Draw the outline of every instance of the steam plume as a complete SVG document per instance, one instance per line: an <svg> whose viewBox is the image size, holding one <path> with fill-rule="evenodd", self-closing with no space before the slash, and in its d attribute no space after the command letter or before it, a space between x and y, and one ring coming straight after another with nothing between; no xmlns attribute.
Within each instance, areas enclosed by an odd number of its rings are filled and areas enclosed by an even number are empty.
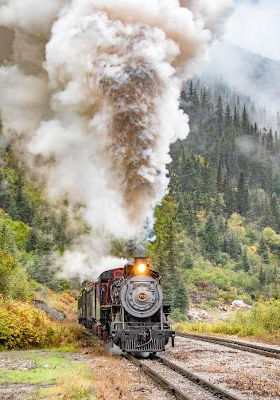
<svg viewBox="0 0 280 400"><path fill-rule="evenodd" d="M82 238L77 240L76 248L84 250L77 265L95 265L104 254L95 251L96 236L106 238L110 235L127 237L140 231L146 218L150 216L155 205L165 193L168 181L166 177L166 164L170 162L169 145L179 138L183 139L188 134L188 118L177 108L181 82L191 76L206 58L209 44L218 31L225 8L232 0L148 0L49 0L43 3L36 0L0 0L0 17L2 57L0 71L0 87L1 91L0 108L4 134L9 138L16 153L32 174L36 174L45 185L46 196L58 208L66 198L72 215L84 219L95 234ZM71 253L67 253L68 261Z"/></svg>

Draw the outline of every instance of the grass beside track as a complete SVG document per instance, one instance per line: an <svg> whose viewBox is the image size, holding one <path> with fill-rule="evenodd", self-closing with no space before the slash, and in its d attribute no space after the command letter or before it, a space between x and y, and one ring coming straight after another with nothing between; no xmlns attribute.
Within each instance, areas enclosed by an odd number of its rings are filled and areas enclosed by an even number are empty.
<svg viewBox="0 0 280 400"><path fill-rule="evenodd" d="M276 344L280 345L280 300L271 300L273 301L260 302L251 309L249 310L240 310L232 317L227 320L214 323L202 322L179 322L173 325L174 329L180 332L210 334L235 335L244 338L252 338L265 343Z"/></svg>
<svg viewBox="0 0 280 400"><path fill-rule="evenodd" d="M8 357L11 363L15 360L31 360L33 363L32 367L27 369L18 369L4 368L0 370L0 399L1 397L1 386L15 384L22 385L24 394L26 388L28 389L34 387L34 390L28 391L23 395L23 399L34 400L40 399L53 400L57 399L68 400L92 400L96 399L95 395L93 374L88 365L79 354L71 352L44 350L36 350L38 351L5 352L6 360Z"/></svg>

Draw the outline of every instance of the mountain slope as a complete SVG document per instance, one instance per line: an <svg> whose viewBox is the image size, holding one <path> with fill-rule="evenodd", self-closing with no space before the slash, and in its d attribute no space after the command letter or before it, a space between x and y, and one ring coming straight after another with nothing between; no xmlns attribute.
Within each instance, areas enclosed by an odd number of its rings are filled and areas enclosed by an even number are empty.
<svg viewBox="0 0 280 400"><path fill-rule="evenodd" d="M279 101L280 95L280 63L265 57L255 54L226 42L216 42L211 51L210 57L212 61L205 68L200 78L210 85L218 79L222 79L227 84L233 87L239 91L244 95L250 96L254 101L259 110L254 116L257 122L264 124L276 122L275 117L276 112L280 107ZM257 115L265 108L267 112L267 116L263 115Z"/></svg>

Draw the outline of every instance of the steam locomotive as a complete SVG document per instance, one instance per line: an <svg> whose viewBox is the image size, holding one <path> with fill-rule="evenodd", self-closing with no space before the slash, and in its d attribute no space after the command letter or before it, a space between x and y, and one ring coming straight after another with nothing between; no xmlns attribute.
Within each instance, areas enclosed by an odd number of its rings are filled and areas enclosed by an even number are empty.
<svg viewBox="0 0 280 400"><path fill-rule="evenodd" d="M105 341L111 340L112 344L119 346L121 350L132 353L140 353L145 352L151 354L165 350L165 346L171 337L173 347L175 334L167 320L171 307L163 304L163 296L159 273L150 270L149 258L135 257L134 262L128 263L123 267L103 272L95 282L87 282L78 301L78 321Z"/></svg>

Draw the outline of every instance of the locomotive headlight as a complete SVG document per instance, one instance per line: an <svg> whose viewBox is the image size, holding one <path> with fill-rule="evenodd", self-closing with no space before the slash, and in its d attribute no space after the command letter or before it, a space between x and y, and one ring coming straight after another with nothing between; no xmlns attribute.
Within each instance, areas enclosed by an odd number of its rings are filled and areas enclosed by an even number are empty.
<svg viewBox="0 0 280 400"><path fill-rule="evenodd" d="M138 264L136 267L136 272L139 274L145 274L147 272L147 268L148 269L146 264L140 263L142 264Z"/></svg>

